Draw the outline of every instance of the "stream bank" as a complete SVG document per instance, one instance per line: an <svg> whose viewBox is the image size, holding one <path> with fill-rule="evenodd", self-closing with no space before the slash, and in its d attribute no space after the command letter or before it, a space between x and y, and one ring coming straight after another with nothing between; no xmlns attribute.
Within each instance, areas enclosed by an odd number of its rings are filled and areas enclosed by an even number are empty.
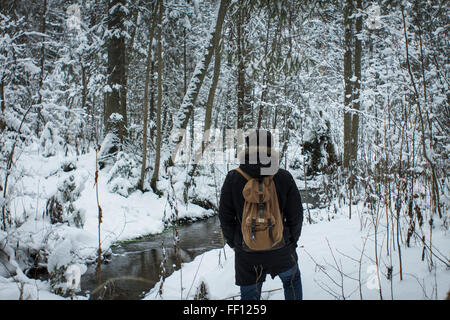
<svg viewBox="0 0 450 320"><path fill-rule="evenodd" d="M148 236L138 240L125 242L113 247L109 262L101 266L101 283L103 288L99 289L99 283L96 273L96 264L91 265L81 279L81 287L84 294L96 293L90 295L90 299L121 300L134 300L142 298L144 294L158 282L160 278L161 262L165 261L164 265L167 275L180 268L180 264L174 248L174 228L168 228L164 233ZM179 245L179 250L182 263L189 262L199 255L210 250L222 247L222 240L220 232L219 221L217 215L200 221L183 224L178 227Z"/></svg>
<svg viewBox="0 0 450 320"><path fill-rule="evenodd" d="M97 277L95 264L89 266L87 271L81 278L81 287L85 295L89 294L91 299L122 300L132 300L141 299L160 279L161 265L164 259L164 267L167 276L180 268L180 262L174 248L175 228L168 228L163 233L123 242L113 247L111 256L107 263L103 263L101 269L101 282ZM178 227L181 263L193 261L195 257L206 252L223 246L218 215L203 220L183 224ZM311 208L320 207L320 189L308 190L300 190L303 203Z"/></svg>

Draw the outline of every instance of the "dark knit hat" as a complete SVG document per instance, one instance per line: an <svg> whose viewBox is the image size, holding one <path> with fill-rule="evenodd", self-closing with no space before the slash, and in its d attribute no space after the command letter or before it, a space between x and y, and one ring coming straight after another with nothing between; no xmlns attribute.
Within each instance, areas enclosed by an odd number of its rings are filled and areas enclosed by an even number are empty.
<svg viewBox="0 0 450 320"><path fill-rule="evenodd" d="M238 153L238 159L241 165L250 166L254 168L262 169L260 175L270 175L275 173L278 169L279 155L273 147L274 143L273 137L269 130L257 129L245 137L245 149Z"/></svg>
<svg viewBox="0 0 450 320"><path fill-rule="evenodd" d="M268 152L270 152L273 144L273 139L272 135L269 131L261 129L257 129L253 131L249 134L249 135L245 137L246 148L255 147L262 147L267 148Z"/></svg>

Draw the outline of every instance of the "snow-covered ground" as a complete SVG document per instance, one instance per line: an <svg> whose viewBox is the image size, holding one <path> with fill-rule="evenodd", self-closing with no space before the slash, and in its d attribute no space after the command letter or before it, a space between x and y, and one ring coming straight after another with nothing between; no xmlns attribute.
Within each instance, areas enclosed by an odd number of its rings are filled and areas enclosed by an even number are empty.
<svg viewBox="0 0 450 320"><path fill-rule="evenodd" d="M43 158L37 144L32 144L29 148L22 151L15 165L16 171L20 175L15 183L10 186L15 195L10 204L12 218L16 226L6 232L0 231L0 246L6 254L0 255L0 299L18 299L20 295L20 282L26 286L22 298L39 299L61 298L49 292L50 287L48 282L27 278L22 272L35 262L30 260L30 251L34 254L37 263L47 267L50 272L62 266L77 265L82 273L86 270L85 264L96 259L98 244L98 214L95 184L95 151L72 159L56 156ZM107 169L100 171L98 183L100 205L102 209L101 240L102 251L106 251L116 242L162 232L166 221L170 218L171 212L166 196L160 198L152 192L133 191L127 198L110 191L107 182L109 177ZM78 228L70 217L64 217L69 222L52 224L49 217L44 214L48 200L68 181L73 182L74 189L70 192L73 197L73 208L82 215L83 228ZM206 210L190 203L189 207L178 205L178 219L190 219L203 218L213 214L213 210ZM75 170L64 172L63 167L70 162L77 166Z"/></svg>
<svg viewBox="0 0 450 320"><path fill-rule="evenodd" d="M384 240L385 232L378 232L379 278L375 260L374 232L367 218L355 217L351 220L339 213L329 222L325 220L315 224L305 224L298 245L299 266L301 273L304 299L380 299L379 282L383 299L444 299L450 288L450 272L443 263L434 258L435 266L430 273L426 261L421 261L422 247L419 243L409 248L401 247L403 280L400 280L398 251L394 251L387 256ZM209 299L239 299L239 287L234 284L234 251L226 245L225 249L212 250L199 256L193 261L184 265L182 269L175 272L163 282L163 295L159 295L160 282L146 295L145 299L193 299L197 293L201 283L205 283ZM262 299L284 299L281 280L277 277L273 280L269 274L263 287ZM444 255L448 253L450 243L448 232L436 226L433 236L434 248ZM387 279L387 266L393 266L392 282ZM361 221L367 225L361 232Z"/></svg>
<svg viewBox="0 0 450 320"><path fill-rule="evenodd" d="M15 195L9 206L15 227L0 232L0 299L63 299L53 293L49 282L29 278L22 273L34 263L46 267L51 272L61 267L75 265L82 274L86 269L86 263L96 260L98 244L98 214L95 184L95 151L71 160L58 155L46 158L42 157L35 143L30 148L23 150L15 165L15 182L10 184L11 192ZM439 219L435 220L433 232L433 268L429 269L428 256L421 262L422 243L411 241L411 248L401 247L403 278L400 282L398 249L389 245L389 257L386 246L386 229L381 219L377 234L378 276L375 255L375 236L371 216L360 206L353 206L353 219L347 219L348 207L336 205L327 208L310 210L314 224L308 224L305 216L304 225L298 248L299 261L305 299L361 299L379 299L378 278L381 283L382 299L443 299L450 288L450 271L437 257L448 262L450 238ZM107 251L113 243L163 231L165 222L172 215L166 196L159 198L152 192L133 191L128 197L110 192L109 175L106 169L99 174L99 199L103 214L101 229L102 250ZM162 297L158 295L159 283L146 295L145 299L193 299L202 281L206 284L209 299L239 298L239 288L234 285L234 252L227 247L206 252L164 280ZM64 217L65 223L51 224L49 217L44 214L48 199L57 193L65 184L71 183L72 209L82 217L83 227L78 227L71 216ZM197 183L197 194L214 199L225 169L214 179L203 179L201 183ZM280 279L268 276L263 289L263 299L283 299ZM187 207L178 204L178 218L199 218L211 215L212 211L191 204ZM182 191L186 172L178 172L173 178L176 192ZM160 184L163 190L172 190L165 178ZM392 282L387 278L388 266L393 266ZM77 169L64 171L70 161ZM86 299L76 295L75 299Z"/></svg>

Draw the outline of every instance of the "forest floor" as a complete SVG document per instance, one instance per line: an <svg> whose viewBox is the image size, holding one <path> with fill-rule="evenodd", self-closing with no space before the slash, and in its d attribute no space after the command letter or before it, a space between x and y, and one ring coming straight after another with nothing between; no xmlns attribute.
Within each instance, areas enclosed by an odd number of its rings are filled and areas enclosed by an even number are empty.
<svg viewBox="0 0 450 320"><path fill-rule="evenodd" d="M97 196L95 184L96 160L95 151L70 159L62 155L45 158L40 155L36 143L22 152L16 164L16 171L20 176L13 188L16 195L10 202L11 214L15 227L9 228L8 232L0 231L0 295L0 299L17 299L21 296L20 289L23 283L22 299L35 299L61 298L50 293L49 282L29 277L27 270L40 270L47 268L49 272L65 266L76 265L82 273L86 271L86 264L94 262L97 256L98 242L98 217ZM108 170L100 171L98 181L98 199L102 209L101 246L103 253L108 254L112 245L119 242L162 232L172 213L166 197L159 197L152 192L133 191L126 197L110 191ZM82 217L83 224L82 228L77 227L72 216L62 216L63 223L51 223L50 217L46 215L47 200L56 194L59 199L66 197L64 193L69 193L72 198L61 205L72 205L72 211L79 212ZM193 204L186 206L178 206L178 219L193 221L213 215L214 211L205 209Z"/></svg>
<svg viewBox="0 0 450 320"><path fill-rule="evenodd" d="M422 244L413 242L409 248L401 246L402 271L402 281L400 275L398 250L392 251L387 256L386 245L386 229L377 233L377 252L379 269L377 268L375 256L375 235L370 217L355 215L350 221L346 215L348 208L342 207L337 214L332 215L331 221L324 219L318 223L310 224L304 223L301 237L297 249L303 289L303 298L308 300L337 299L405 299L444 299L450 288L450 270L433 256L434 265L430 270L428 260L422 261ZM213 250L196 257L194 261L185 264L181 270L176 271L163 282L163 295L158 293L160 282L146 295L145 299L193 299L198 294L201 283L206 284L207 299L239 299L239 287L234 284L234 251L226 245L225 248ZM269 274L263 286L262 299L284 299L281 280L276 276L273 280ZM448 231L437 226L433 231L433 245L438 255L447 254L450 243ZM315 215L328 216L327 209L321 209ZM354 207L354 211L364 212L361 207ZM392 272L387 271L392 265Z"/></svg>
<svg viewBox="0 0 450 320"><path fill-rule="evenodd" d="M62 155L43 159L35 143L23 151L15 165L18 183L12 186L16 195L10 202L11 216L15 226L0 232L0 299L64 299L59 295L54 294L50 281L44 277L32 276L29 271L47 269L50 273L74 264L83 274L87 263L95 262L98 246L98 218L97 195L95 185L95 151L70 160ZM349 221L347 205L336 203L325 208L310 209L313 224L308 223L306 217L308 213L306 209L303 231L297 249L305 299L379 299L381 294L384 299L443 299L450 288L450 270L438 258L448 263L449 234L438 220L434 223L432 266L428 250L422 262L422 243L412 241L409 249L401 245L402 276L401 282L398 249L391 245L387 256L386 240L393 242L391 231L387 232L382 220L375 234L372 218L362 205L352 206L353 218ZM151 192L132 191L127 198L111 191L107 170L101 170L98 181L98 198L103 214L101 228L101 251L108 253L114 243L162 232L173 211L165 196L159 197ZM206 284L208 299L238 299L239 289L234 283L234 253L228 246L221 249L211 250L199 256L164 280L162 297L157 292L158 284L146 295L145 299L193 299L202 281ZM68 190L70 195L69 204L74 212L78 212L82 218L82 228L76 226L73 217L63 217L63 222L53 224L45 213L48 199L57 194L62 198ZM193 220L213 216L214 212L189 203L188 207L179 204L177 218ZM284 299L280 280L268 277L263 289L263 299ZM209 181L199 185L198 194L217 192L217 185L213 188ZM174 177L174 190L183 189L184 172ZM86 299L86 297L74 295L75 299ZM298 181L298 186L302 188L303 181Z"/></svg>

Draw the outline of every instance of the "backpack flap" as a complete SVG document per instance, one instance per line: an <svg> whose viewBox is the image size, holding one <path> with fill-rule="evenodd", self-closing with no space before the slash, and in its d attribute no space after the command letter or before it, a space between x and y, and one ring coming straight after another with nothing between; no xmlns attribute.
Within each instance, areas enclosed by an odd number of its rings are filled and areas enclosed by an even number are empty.
<svg viewBox="0 0 450 320"><path fill-rule="evenodd" d="M256 179L252 179L247 182L242 192L243 196L246 202L247 201L253 203L258 203L262 202L263 203L267 202L270 196L270 192L267 187L264 183L261 183L261 187L259 181ZM261 198L262 195L262 200Z"/></svg>

